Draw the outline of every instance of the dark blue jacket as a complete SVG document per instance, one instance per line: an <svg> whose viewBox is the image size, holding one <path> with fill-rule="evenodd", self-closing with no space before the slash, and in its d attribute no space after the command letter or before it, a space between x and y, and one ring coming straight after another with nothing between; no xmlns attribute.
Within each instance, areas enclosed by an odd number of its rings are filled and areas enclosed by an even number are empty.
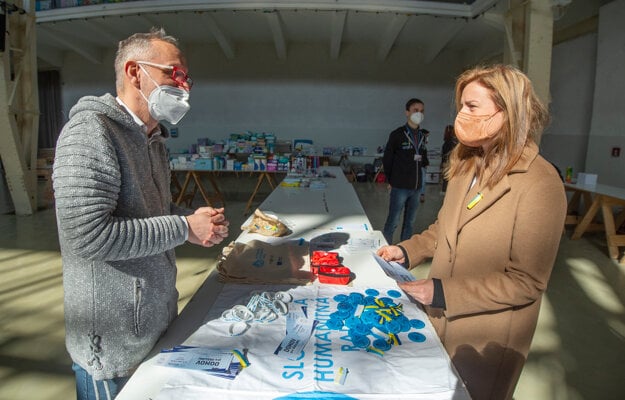
<svg viewBox="0 0 625 400"><path fill-rule="evenodd" d="M422 177L420 173L421 168L427 166L427 152L423 132L419 128L414 139L415 143L411 139L407 125L403 125L390 133L388 141L386 145L383 157L383 162L384 172L390 185L395 188L408 189L418 189L422 187ZM421 155L421 161L416 160L416 154Z"/></svg>

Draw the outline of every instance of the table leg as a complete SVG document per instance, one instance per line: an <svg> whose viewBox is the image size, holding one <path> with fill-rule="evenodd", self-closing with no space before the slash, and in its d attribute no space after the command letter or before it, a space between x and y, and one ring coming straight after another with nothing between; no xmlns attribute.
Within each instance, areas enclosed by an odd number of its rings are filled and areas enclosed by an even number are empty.
<svg viewBox="0 0 625 400"><path fill-rule="evenodd" d="M621 225L616 225L613 212L613 206L624 205L624 202L609 198L603 196L602 207L602 212L606 233L606 239L610 256L612 259L619 260L619 247L625 246L625 235L616 235L616 227ZM622 216L625 212L621 212L617 218L617 220L621 220ZM619 261L621 262L625 261L625 256Z"/></svg>
<svg viewBox="0 0 625 400"><path fill-rule="evenodd" d="M615 222L616 229L617 229L622 226L625 221L625 209L624 207L620 214L616 217Z"/></svg>
<svg viewBox="0 0 625 400"><path fill-rule="evenodd" d="M567 215L565 225L574 225L578 223L583 215L587 212L589 208L592 203L592 196L590 192L567 189L569 191L573 191L573 194L567 206ZM580 210L580 202L583 206Z"/></svg>
<svg viewBox="0 0 625 400"><path fill-rule="evenodd" d="M210 201L210 199L206 193L201 183L200 177L198 173L195 171L191 171L196 184L198 189L199 189L202 196L209 207L213 207Z"/></svg>
<svg viewBox="0 0 625 400"><path fill-rule="evenodd" d="M171 171L171 184L179 194L180 190L181 192L181 186L179 181L177 175L176 171Z"/></svg>
<svg viewBox="0 0 625 400"><path fill-rule="evenodd" d="M225 205L225 201L223 196L219 189L218 185L216 181L213 173L209 173L208 176L209 181L219 200L224 207ZM237 176L238 178L238 174L237 172Z"/></svg>
<svg viewBox="0 0 625 400"><path fill-rule="evenodd" d="M276 185L276 183L271 174L265 172L265 173L262 174L265 175L266 178L270 185L272 189L275 189Z"/></svg>
<svg viewBox="0 0 625 400"><path fill-rule="evenodd" d="M583 234L587 229L597 213L600 207L602 195L596 195L593 200L588 210L584 215L581 220L576 227L572 236L572 240L580 239Z"/></svg>
<svg viewBox="0 0 625 400"><path fill-rule="evenodd" d="M592 198L591 193L587 192L583 192L583 213L585 214L589 208L592 203Z"/></svg>
<svg viewBox="0 0 625 400"><path fill-rule="evenodd" d="M567 215L565 221L565 225L576 225L579 221L579 217L578 213L580 200L581 196L581 192L575 190L567 206Z"/></svg>
<svg viewBox="0 0 625 400"><path fill-rule="evenodd" d="M252 202L256 195L261 185L264 178L265 173L261 173L258 178L256 186L249 199L245 210L244 213L246 215L248 214L251 207Z"/></svg>
<svg viewBox="0 0 625 400"><path fill-rule="evenodd" d="M176 205L180 205L183 199L190 181L192 174L191 176L192 171L188 171L185 177L185 179L183 185L181 186L179 195L175 202Z"/></svg>
<svg viewBox="0 0 625 400"><path fill-rule="evenodd" d="M613 215L612 210L612 205L606 200L602 201L602 205L601 205L606 234L606 239L608 246L610 257L614 259L618 259L618 247L611 242L616 233L615 228L615 224Z"/></svg>

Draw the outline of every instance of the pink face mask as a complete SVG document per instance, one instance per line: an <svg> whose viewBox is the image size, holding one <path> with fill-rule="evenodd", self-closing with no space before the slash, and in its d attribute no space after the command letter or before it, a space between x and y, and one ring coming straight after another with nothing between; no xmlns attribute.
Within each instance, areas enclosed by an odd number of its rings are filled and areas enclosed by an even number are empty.
<svg viewBox="0 0 625 400"><path fill-rule="evenodd" d="M500 110L491 115L472 115L467 113L459 112L458 113L455 120L454 127L456 136L461 143L469 147L479 147L485 143L491 138L497 134L501 127L501 123L493 122L493 117L502 110Z"/></svg>

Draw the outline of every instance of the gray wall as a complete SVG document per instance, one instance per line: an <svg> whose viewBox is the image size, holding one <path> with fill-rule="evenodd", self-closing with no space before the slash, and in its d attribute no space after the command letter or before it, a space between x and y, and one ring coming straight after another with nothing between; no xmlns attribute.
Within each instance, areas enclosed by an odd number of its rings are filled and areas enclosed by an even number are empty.
<svg viewBox="0 0 625 400"><path fill-rule="evenodd" d="M572 167L576 176L577 171L598 174L598 183L625 187L625 30L622 25L625 20L625 0L617 0L600 7L598 32L559 44L553 48L551 87L552 102L550 108L552 115L552 123L543 137L541 147L543 154L563 170L567 167ZM610 155L613 147L621 147L621 156L617 158Z"/></svg>
<svg viewBox="0 0 625 400"><path fill-rule="evenodd" d="M625 0L619 0L606 5L600 8L595 87L590 134L585 168L589 172L598 174L598 182L621 187L625 187L625 27ZM621 156L617 158L611 156L612 147L621 147Z"/></svg>
<svg viewBox="0 0 625 400"><path fill-rule="evenodd" d="M551 123L544 133L541 142L541 150L544 156L557 165L564 172L567 167L572 167L575 174L585 169L586 156L593 106L595 68L596 60L597 34L590 34L558 45L553 48L552 59L551 85L550 89L552 101L550 105Z"/></svg>
<svg viewBox="0 0 625 400"><path fill-rule="evenodd" d="M191 45L186 48L191 74L195 82L190 99L192 109L179 124L179 137L169 141L168 146L174 151L187 148L199 138L207 137L216 140L226 139L232 133L243 133L247 131L273 133L280 139L312 138L317 146L365 146L372 155L377 147L384 144L391 130L405 123L404 104L410 97L418 97L426 103L426 117L423 126L432 132L430 146L441 146L444 126L453 122L452 100L453 82L461 69L452 62L452 56L442 55L442 64L424 65L415 59L394 57L392 53L386 61L376 61L374 48L346 46L338 60L329 60L327 48L301 44L290 46L287 61L277 60L273 46L238 47L236 59L228 61L217 47ZM72 105L84 94L100 94L114 90L112 66L113 56L111 51L103 65L85 68L85 62L74 55L67 59L62 73L64 113L66 117Z"/></svg>
<svg viewBox="0 0 625 400"><path fill-rule="evenodd" d="M277 60L273 46L238 47L234 60L227 60L218 47L189 44L185 49L195 83L191 96L192 109L179 125L179 138L170 140L169 147L174 151L185 149L198 138L225 139L231 134L249 131L274 133L278 139L312 138L319 147L355 145L367 147L370 154L386 141L389 131L405 122L403 107L409 97L419 97L426 102L426 117L423 126L431 131L430 147L441 146L443 127L453 121L452 97L454 80L461 71L458 54L442 53L433 65L423 65L416 54L412 59L403 52L401 58L392 51L386 61L377 61L374 47L344 45L338 60L329 59L327 47L302 44L289 44L287 61ZM625 32L625 0L617 0L601 8L598 32L559 44L553 49L551 92L552 123L543 136L540 147L544 155L563 170L570 165L577 172L598 173L600 182L625 187L624 154L619 158L610 157L611 147L620 146L625 154ZM62 70L64 115L81 95L114 92L113 50L102 65L94 66L75 56L68 57Z"/></svg>

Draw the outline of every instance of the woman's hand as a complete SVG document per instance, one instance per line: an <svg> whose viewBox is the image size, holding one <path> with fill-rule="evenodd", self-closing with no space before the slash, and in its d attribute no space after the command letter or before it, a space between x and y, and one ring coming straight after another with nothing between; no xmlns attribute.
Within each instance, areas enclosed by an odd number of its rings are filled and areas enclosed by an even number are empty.
<svg viewBox="0 0 625 400"><path fill-rule="evenodd" d="M424 279L408 282L398 282L398 286L408 295L417 301L425 305L429 305L432 304L434 291L434 284L432 279Z"/></svg>
<svg viewBox="0 0 625 400"><path fill-rule="evenodd" d="M377 252L377 255L384 259L386 261L394 261L402 264L405 263L405 259L404 254L400 247L395 245L389 245L381 247Z"/></svg>

